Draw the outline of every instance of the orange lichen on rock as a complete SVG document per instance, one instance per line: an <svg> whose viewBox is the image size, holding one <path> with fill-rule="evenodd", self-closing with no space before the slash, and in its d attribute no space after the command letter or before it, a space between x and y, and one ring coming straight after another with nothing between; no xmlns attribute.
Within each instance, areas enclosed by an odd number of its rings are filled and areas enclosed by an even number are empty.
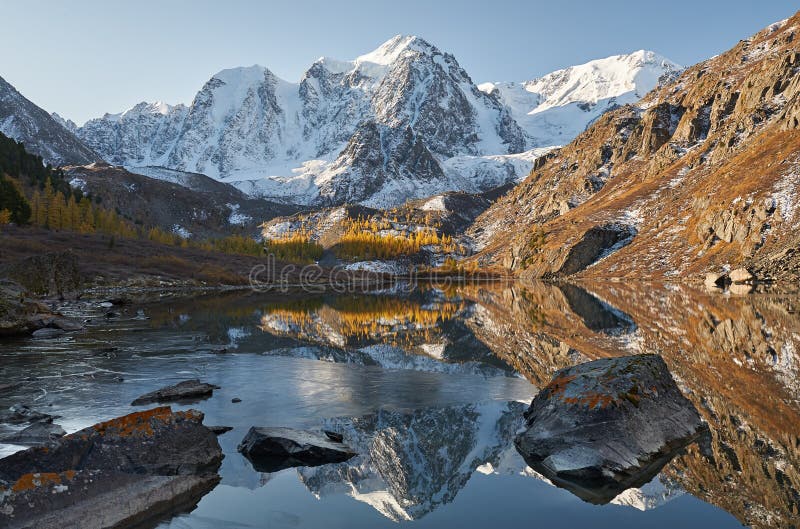
<svg viewBox="0 0 800 529"><path fill-rule="evenodd" d="M573 381L577 377L574 375L563 375L553 379L550 383L546 388L549 392L551 394L555 396L563 394L568 384Z"/></svg>
<svg viewBox="0 0 800 529"><path fill-rule="evenodd" d="M28 491L42 486L55 485L61 485L64 480L71 481L76 475L76 471L71 470L61 473L29 473L22 476L13 484L11 490L18 493Z"/></svg>
<svg viewBox="0 0 800 529"><path fill-rule="evenodd" d="M577 405L585 405L592 409L597 407L602 408L606 408L617 401L611 396L607 394L593 393L589 393L578 397L563 397L562 400L567 403Z"/></svg>
<svg viewBox="0 0 800 529"><path fill-rule="evenodd" d="M127 437L137 435L152 436L154 432L153 427L154 422L170 423L176 416L185 414L181 412L174 414L170 407L159 407L153 409L134 413L108 421L94 425L93 428L101 435L106 435L112 433L121 437Z"/></svg>

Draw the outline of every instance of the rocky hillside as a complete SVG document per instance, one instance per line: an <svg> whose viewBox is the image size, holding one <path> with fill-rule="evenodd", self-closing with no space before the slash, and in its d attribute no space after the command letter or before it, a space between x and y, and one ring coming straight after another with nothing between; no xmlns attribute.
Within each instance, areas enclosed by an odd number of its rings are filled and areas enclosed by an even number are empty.
<svg viewBox="0 0 800 529"><path fill-rule="evenodd" d="M405 273L412 267L442 266L448 258L459 259L470 254L469 241L463 240L463 233L496 199L509 191L513 186L509 184L478 194L450 192L407 202L401 206L389 209L378 209L355 205L348 205L301 212L289 216L277 217L262 224L262 235L265 240L278 242L301 239L320 246L323 253L323 263L329 265L349 263L350 267L373 269L386 272ZM380 252L376 248L394 243L416 244L414 249ZM356 254L344 248L352 248L354 243L360 243Z"/></svg>
<svg viewBox="0 0 800 529"><path fill-rule="evenodd" d="M767 28L725 53L686 69L675 81L655 90L637 104L624 106L604 115L569 145L537 161L528 179L481 216L469 233L482 250L481 262L502 264L524 276L559 276L570 275L643 278L700 277L703 272L744 265L762 269L765 275L797 268L797 240L800 169L797 147L800 137L800 55L797 38L800 30L800 13Z"/></svg>
<svg viewBox="0 0 800 529"><path fill-rule="evenodd" d="M84 144L70 131L45 111L27 99L0 76L0 132L11 138L24 144L27 150L40 156L47 162L55 166L67 164L86 164L99 160L100 156Z"/></svg>
<svg viewBox="0 0 800 529"><path fill-rule="evenodd" d="M348 62L322 57L309 68L298 83L284 81L262 66L225 70L211 77L189 106L142 102L125 112L90 120L76 134L110 161L138 172L140 166L159 166L200 173L234 184L249 194L306 205L326 206L357 202L372 207L395 206L410 198L420 198L448 191L478 192L517 180L549 146L563 144L618 100L625 103L637 99L676 67L668 61L646 52L571 69L527 84L521 90L537 101L545 121L526 117L532 109L512 103L504 85L477 87L455 58L418 37L398 35L369 53ZM559 115L556 134L550 124L554 113Z"/></svg>
<svg viewBox="0 0 800 529"><path fill-rule="evenodd" d="M66 178L72 186L94 197L106 208L112 208L125 218L146 226L156 226L168 232L173 232L186 237L200 238L219 237L237 233L255 236L259 234L258 226L264 219L296 212L297 207L249 197L232 186L214 180L203 175L164 170L159 171L158 178L132 173L122 168L100 163L66 167Z"/></svg>

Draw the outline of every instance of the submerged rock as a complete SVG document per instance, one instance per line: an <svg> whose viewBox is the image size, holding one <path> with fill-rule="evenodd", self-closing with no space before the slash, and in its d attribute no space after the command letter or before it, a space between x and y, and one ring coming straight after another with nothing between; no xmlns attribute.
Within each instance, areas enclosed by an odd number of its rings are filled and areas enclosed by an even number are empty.
<svg viewBox="0 0 800 529"><path fill-rule="evenodd" d="M209 430L213 432L214 434L218 436L226 433L234 429L230 426L208 426Z"/></svg>
<svg viewBox="0 0 800 529"><path fill-rule="evenodd" d="M706 428L694 406L682 395L663 360L658 355L637 355L625 357L597 360L558 371L549 385L537 395L526 413L527 429L516 437L515 446L528 464L559 486L566 488L586 501L599 504L607 503L624 490L646 484L682 449L705 432Z"/></svg>
<svg viewBox="0 0 800 529"><path fill-rule="evenodd" d="M21 445L36 445L45 444L64 436L66 433L61 426L55 424L44 422L39 422L31 425L18 432L3 436L0 440L5 443Z"/></svg>
<svg viewBox="0 0 800 529"><path fill-rule="evenodd" d="M186 400L200 400L212 396L214 389L219 389L219 386L201 382L196 379L181 382L172 386L168 386L141 396L132 402L132 405L143 405L161 402L170 402Z"/></svg>
<svg viewBox="0 0 800 529"><path fill-rule="evenodd" d="M16 405L11 407L6 411L0 412L0 423L11 424L20 424L45 422L49 423L58 417L35 410L26 405Z"/></svg>
<svg viewBox="0 0 800 529"><path fill-rule="evenodd" d="M74 320L67 318L61 317L57 317L50 322L50 326L68 332L78 331L84 329L84 326L80 323Z"/></svg>
<svg viewBox="0 0 800 529"><path fill-rule="evenodd" d="M33 332L32 335L34 338L43 339L50 339L59 337L65 334L66 331L56 328L43 328Z"/></svg>
<svg viewBox="0 0 800 529"><path fill-rule="evenodd" d="M263 472L275 472L282 469L299 466L316 466L331 463L344 462L355 456L355 452L341 442L330 439L327 435L314 432L275 427L252 427L237 449L252 463L256 471Z"/></svg>
<svg viewBox="0 0 800 529"><path fill-rule="evenodd" d="M335 432L328 430L323 430L323 433L331 440L337 442L343 442L344 438L344 436L340 433Z"/></svg>
<svg viewBox="0 0 800 529"><path fill-rule="evenodd" d="M0 526L12 528L44 528L69 527L94 528L127 526L143 522L153 517L184 510L192 506L220 480L217 472L223 456L215 435L202 424L203 414L194 410L173 413L170 408L165 407L136 413L98 424L39 447L30 448L0 460Z"/></svg>

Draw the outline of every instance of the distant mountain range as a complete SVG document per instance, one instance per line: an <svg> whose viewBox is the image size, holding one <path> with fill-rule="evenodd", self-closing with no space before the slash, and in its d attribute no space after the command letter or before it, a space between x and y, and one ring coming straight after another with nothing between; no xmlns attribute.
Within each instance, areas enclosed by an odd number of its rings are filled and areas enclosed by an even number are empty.
<svg viewBox="0 0 800 529"><path fill-rule="evenodd" d="M233 185L250 195L288 203L317 206L350 203L386 206L451 190L477 192L518 180L528 173L534 160L553 146L567 143L605 110L634 101L681 69L677 65L651 52L640 51L572 67L529 82L475 84L454 57L416 36L395 36L375 50L348 62L322 57L307 70L298 84L284 81L262 66L235 68L217 73L203 86L189 106L142 102L120 114L106 114L79 127L55 114L47 117L31 110L32 105L7 84L0 85L3 113L14 118L0 120L0 129L55 163L85 164L98 158L150 176L160 171L143 168L160 167L206 175ZM47 141L36 132L47 129L63 140Z"/></svg>

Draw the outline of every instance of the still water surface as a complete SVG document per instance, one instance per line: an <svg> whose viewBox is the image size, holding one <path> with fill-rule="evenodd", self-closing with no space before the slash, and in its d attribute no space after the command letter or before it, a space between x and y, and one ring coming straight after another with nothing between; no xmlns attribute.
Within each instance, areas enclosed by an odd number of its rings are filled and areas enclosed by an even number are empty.
<svg viewBox="0 0 800 529"><path fill-rule="evenodd" d="M638 289L621 285L556 286L550 285L507 285L423 290L401 295L284 297L234 293L127 305L120 318L91 325L86 332L54 340L21 340L0 347L0 381L22 381L21 387L0 396L0 408L21 402L62 417L57 420L68 432L139 409L128 405L139 394L195 376L221 386L211 399L184 406L203 410L206 424L235 427L219 439L226 455L220 472L223 482L199 501L197 509L160 522L163 528L321 527L390 527L399 522L415 527L742 527L793 527L798 517L800 394L798 381L800 332L796 298L768 295L733 298L675 287ZM649 485L626 491L606 506L592 505L553 485L524 464L511 443L525 406L557 369L597 357L653 351L663 355L681 388L709 423L712 438L674 458ZM360 454L346 463L281 471L273 474L257 473L235 448L252 425L337 429ZM20 448L0 444L0 456Z"/></svg>

